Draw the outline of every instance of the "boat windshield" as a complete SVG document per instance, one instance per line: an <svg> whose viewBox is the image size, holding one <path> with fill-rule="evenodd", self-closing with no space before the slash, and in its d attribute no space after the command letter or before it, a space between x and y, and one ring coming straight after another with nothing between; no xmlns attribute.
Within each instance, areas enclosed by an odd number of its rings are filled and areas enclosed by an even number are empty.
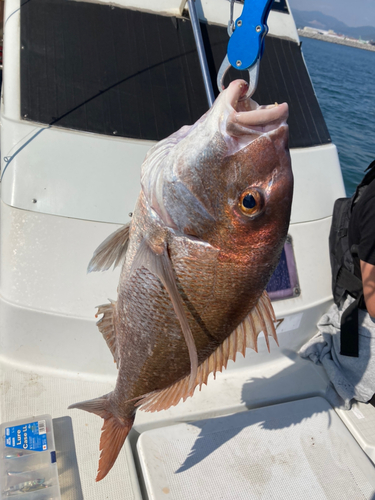
<svg viewBox="0 0 375 500"><path fill-rule="evenodd" d="M162 140L184 125L193 123L206 112L208 106L191 23L187 18L175 18L108 5L80 2L34 0L21 5L21 116L25 120L83 131L129 138L157 141ZM302 57L300 45L289 39L266 36L266 47L260 68L259 84L253 99L262 104L287 101L289 105L290 147L308 147L329 143L331 140ZM211 77L214 83L227 49L228 38L227 29L216 25L200 23ZM232 80L241 76L240 72L233 70ZM274 8L280 9L284 0L274 3Z"/></svg>

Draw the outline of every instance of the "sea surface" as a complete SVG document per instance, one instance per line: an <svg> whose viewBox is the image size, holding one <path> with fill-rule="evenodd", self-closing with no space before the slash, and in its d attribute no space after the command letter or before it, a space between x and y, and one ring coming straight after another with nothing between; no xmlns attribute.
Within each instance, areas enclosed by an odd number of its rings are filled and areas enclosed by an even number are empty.
<svg viewBox="0 0 375 500"><path fill-rule="evenodd" d="M303 54L325 119L333 142L337 146L346 189L348 197L352 195L356 186L362 178L367 167L375 158L375 52L350 47L301 37Z"/></svg>

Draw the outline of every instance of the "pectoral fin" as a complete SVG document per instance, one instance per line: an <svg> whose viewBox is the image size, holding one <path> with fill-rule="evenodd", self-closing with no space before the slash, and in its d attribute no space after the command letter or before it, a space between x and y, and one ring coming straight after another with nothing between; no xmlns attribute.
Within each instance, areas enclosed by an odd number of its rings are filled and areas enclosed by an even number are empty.
<svg viewBox="0 0 375 500"><path fill-rule="evenodd" d="M122 264L125 259L127 248L128 248L129 240L130 222L110 235L95 251L89 263L87 273L108 270L113 264L115 269L118 265Z"/></svg>
<svg viewBox="0 0 375 500"><path fill-rule="evenodd" d="M182 299L178 290L172 264L166 248L161 254L156 254L150 247L144 238L140 246L132 264L131 273L135 271L137 268L144 267L160 279L168 293L182 330L188 350L190 359L191 369L189 380L189 388L192 389L197 375L198 365L198 357L194 339L184 310Z"/></svg>

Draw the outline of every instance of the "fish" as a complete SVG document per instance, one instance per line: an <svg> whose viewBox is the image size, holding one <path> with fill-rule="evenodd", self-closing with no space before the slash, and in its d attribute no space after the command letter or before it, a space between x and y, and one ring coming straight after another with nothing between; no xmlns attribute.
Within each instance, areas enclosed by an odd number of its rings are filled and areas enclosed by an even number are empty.
<svg viewBox="0 0 375 500"><path fill-rule="evenodd" d="M133 424L137 410L158 411L168 408L192 396L197 386L207 385L208 375L226 368L229 359L235 360L237 351L245 355L247 346L257 350L257 337L262 330L269 349L269 334L277 341L274 323L276 319L265 288L279 260L289 226L293 189L293 176L288 145L288 103L260 106L246 95L248 86L244 80L235 80L221 93L210 110L191 126L185 126L150 149L141 168L141 190L130 222L107 238L93 254L88 271L102 271L122 264L117 300L98 307L98 315L103 315L97 324L118 366L118 377L113 391L95 399L74 404L69 407L85 410L96 414L104 419L100 440L100 454L97 481L103 479L111 469Z"/></svg>

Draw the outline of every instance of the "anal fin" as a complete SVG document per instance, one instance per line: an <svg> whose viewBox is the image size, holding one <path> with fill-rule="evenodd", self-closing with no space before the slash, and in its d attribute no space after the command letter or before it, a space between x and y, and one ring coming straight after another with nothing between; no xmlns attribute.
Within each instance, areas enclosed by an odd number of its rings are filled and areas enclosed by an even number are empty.
<svg viewBox="0 0 375 500"><path fill-rule="evenodd" d="M109 405L108 401L110 393L96 399L88 400L84 401L70 405L67 409L81 409L91 413L93 413L103 418L108 418L111 414L108 409Z"/></svg>
<svg viewBox="0 0 375 500"><path fill-rule="evenodd" d="M117 347L116 332L114 323L113 319L116 302L112 301L108 304L98 306L98 310L97 315L103 314L103 316L97 323L98 328L106 342L113 356L118 368L119 368L119 358L117 352Z"/></svg>
<svg viewBox="0 0 375 500"><path fill-rule="evenodd" d="M124 262L129 242L129 234L131 221L113 233L101 243L101 244L95 251L89 263L87 273L108 270L113 264L115 269L116 267Z"/></svg>
<svg viewBox="0 0 375 500"><path fill-rule="evenodd" d="M266 291L264 291L257 304L251 311L245 319L204 362L199 365L196 378L192 387L189 385L189 377L185 377L174 384L160 391L156 391L142 396L136 404L142 410L150 412L158 411L167 409L178 404L181 399L185 400L193 395L195 389L199 384L200 390L203 384L207 384L208 377L210 373L216 374L226 367L229 360L235 361L237 352L241 352L245 356L246 348L251 348L257 351L257 339L261 331L264 333L268 349L269 349L269 342L268 338L271 334L278 345L276 332L274 324L276 320L271 302Z"/></svg>

